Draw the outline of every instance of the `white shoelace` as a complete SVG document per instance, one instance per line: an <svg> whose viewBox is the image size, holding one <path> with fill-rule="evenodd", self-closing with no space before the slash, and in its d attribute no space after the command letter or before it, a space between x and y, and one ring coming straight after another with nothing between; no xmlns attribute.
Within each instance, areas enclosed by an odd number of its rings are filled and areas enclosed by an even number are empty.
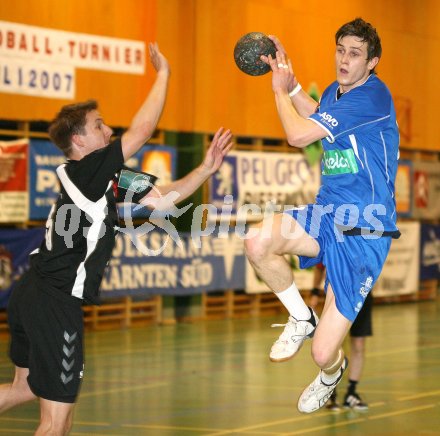
<svg viewBox="0 0 440 436"><path fill-rule="evenodd" d="M294 335L291 334L294 332L296 333L296 323L288 322L284 324L273 324L272 323L271 328L278 328L283 327L285 328L276 342L287 342L287 339L291 339L289 338Z"/></svg>

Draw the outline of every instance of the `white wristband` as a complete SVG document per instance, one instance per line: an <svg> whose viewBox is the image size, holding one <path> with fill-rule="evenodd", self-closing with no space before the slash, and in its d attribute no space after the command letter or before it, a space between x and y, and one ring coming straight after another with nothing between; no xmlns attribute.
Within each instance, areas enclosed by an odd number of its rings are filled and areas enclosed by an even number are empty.
<svg viewBox="0 0 440 436"><path fill-rule="evenodd" d="M296 95L302 88L302 87L299 82L297 84L292 91L288 94L290 98L291 97L292 97Z"/></svg>

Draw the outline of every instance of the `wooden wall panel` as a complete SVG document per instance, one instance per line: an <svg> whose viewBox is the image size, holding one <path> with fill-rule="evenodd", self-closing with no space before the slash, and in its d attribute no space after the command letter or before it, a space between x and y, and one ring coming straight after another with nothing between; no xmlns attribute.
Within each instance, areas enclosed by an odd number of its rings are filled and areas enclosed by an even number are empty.
<svg viewBox="0 0 440 436"><path fill-rule="evenodd" d="M7 21L60 30L148 42L156 39L156 0L80 0L70 1L48 0L17 0L0 2L0 20ZM151 67L147 59L145 75L138 75L80 69L76 68L76 102L95 97L99 102L101 110L107 123L119 126L127 126L135 112L143 101L154 77ZM72 100L61 100L0 93L0 118L26 120L50 120L62 104L69 104Z"/></svg>
<svg viewBox="0 0 440 436"><path fill-rule="evenodd" d="M194 99L196 89L199 89L195 78L196 60L195 46L198 40L194 27L196 0L158 0L157 29L157 40L161 49L169 60L171 69L171 76L168 100L162 118L160 125L164 129L190 132L194 130L194 112L200 110L196 107ZM202 56L196 62L203 62L206 56Z"/></svg>
<svg viewBox="0 0 440 436"><path fill-rule="evenodd" d="M338 0L330 5L317 0L302 1L298 0L187 0L158 0L158 22L169 20L167 25L158 25L158 38L169 57L173 67L172 86L162 126L169 129L203 132L212 132L220 125L231 127L236 134L252 136L280 137L284 135L276 113L270 83L270 74L260 77L248 77L236 68L232 54L235 43L245 32L256 31L277 34L284 43L304 88L316 84L321 92L334 78L334 33L341 24L359 16L373 23L381 35L384 53L378 69L379 75L387 83L393 94L411 114L410 126L401 126L411 133L404 146L418 149L440 150L439 136L440 128L436 120L436 99L440 92L438 79L440 43L440 3L435 0L423 0L417 3L409 0L372 0L368 2L357 0ZM188 34L194 35L194 41L187 38ZM185 65L180 63L185 52Z"/></svg>
<svg viewBox="0 0 440 436"><path fill-rule="evenodd" d="M437 77L440 66L440 2L433 0L392 0L385 2L381 0L338 0L330 5L317 0L163 0L79 0L72 2L53 0L17 0L13 2L0 2L0 19L70 31L149 41L156 39L170 61L172 73L169 97L159 128L178 131L213 132L221 125L229 127L238 135L282 138L284 134L277 116L270 83L270 74L260 77L247 76L236 68L233 58L234 45L240 36L253 30L277 34L286 46L303 87L307 89L314 83L321 92L334 78L334 33L341 24L357 16L361 16L376 25L382 38L384 53L378 71L408 116L402 117L403 145L416 149L440 150L440 126L436 119L436 101L440 92L440 82ZM142 76L77 69L77 100L93 97L98 99L107 122L114 125L127 125L152 82L154 75L147 61L147 74ZM0 94L0 118L19 119L50 119L63 101L4 94Z"/></svg>

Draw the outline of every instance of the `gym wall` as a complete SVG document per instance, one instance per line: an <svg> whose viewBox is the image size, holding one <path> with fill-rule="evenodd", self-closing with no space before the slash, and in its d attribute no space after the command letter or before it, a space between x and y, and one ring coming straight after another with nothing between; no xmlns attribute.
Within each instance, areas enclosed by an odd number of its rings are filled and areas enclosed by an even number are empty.
<svg viewBox="0 0 440 436"><path fill-rule="evenodd" d="M59 2L52 0L19 0L0 3L0 20L75 32L146 41L157 40L171 63L172 75L169 97L160 128L173 131L200 132L213 132L221 125L230 127L236 135L282 138L283 133L274 105L269 75L258 77L247 76L238 70L233 59L233 48L239 37L252 30L279 35L292 59L300 81L305 89L315 84L320 92L334 79L334 33L341 24L359 15L378 28L383 43L383 57L378 68L379 75L388 85L395 98L404 147L419 150L440 150L438 138L440 128L436 118L436 98L440 93L440 85L436 74L440 67L440 28L440 3L434 0L423 0L417 3L407 0L380 1L337 0L331 3L319 1L277 0L124 0ZM151 85L154 75L147 59L145 76L78 69L76 101L92 97L98 99L107 122L112 125L126 126ZM0 93L0 119L50 119L64 101Z"/></svg>
<svg viewBox="0 0 440 436"><path fill-rule="evenodd" d="M0 2L0 20L55 30L148 42L156 40L156 0L84 0L66 1L44 0L18 0L12 2L4 1ZM0 119L29 120L51 120L62 105L93 98L99 100L101 112L110 126L127 126L144 99L155 77L151 64L146 60L146 73L140 75L94 69L75 68L75 76L76 94L74 100L34 97L0 92ZM4 49L7 44L6 33L0 34L0 49ZM45 50L45 41L40 39L35 44L40 53ZM0 63L0 81L4 79L4 62ZM27 44L28 52L32 51L34 42L28 38ZM55 50L56 42L51 41L51 49ZM18 31L14 38L21 38ZM148 60L148 50L144 53ZM22 80L30 80L27 76Z"/></svg>

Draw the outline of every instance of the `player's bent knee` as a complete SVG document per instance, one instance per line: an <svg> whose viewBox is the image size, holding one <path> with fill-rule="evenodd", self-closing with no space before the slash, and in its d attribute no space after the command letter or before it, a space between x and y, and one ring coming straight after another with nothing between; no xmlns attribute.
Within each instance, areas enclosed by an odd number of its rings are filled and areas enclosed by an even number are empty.
<svg viewBox="0 0 440 436"><path fill-rule="evenodd" d="M26 402L34 400L38 398L30 389L28 386L27 389L23 390L22 393L24 401Z"/></svg>
<svg viewBox="0 0 440 436"><path fill-rule="evenodd" d="M269 251L269 245L267 239L266 241L258 235L244 241L245 252L250 261L257 263L262 260L268 255Z"/></svg>
<svg viewBox="0 0 440 436"><path fill-rule="evenodd" d="M328 368L329 367L333 364L335 363L335 351L327 348L317 347L313 347L312 345L312 357L315 363L322 369Z"/></svg>
<svg viewBox="0 0 440 436"><path fill-rule="evenodd" d="M32 391L30 388L28 383L26 379L24 379L14 383L14 387L19 394L19 395L23 402L31 401L38 398Z"/></svg>

